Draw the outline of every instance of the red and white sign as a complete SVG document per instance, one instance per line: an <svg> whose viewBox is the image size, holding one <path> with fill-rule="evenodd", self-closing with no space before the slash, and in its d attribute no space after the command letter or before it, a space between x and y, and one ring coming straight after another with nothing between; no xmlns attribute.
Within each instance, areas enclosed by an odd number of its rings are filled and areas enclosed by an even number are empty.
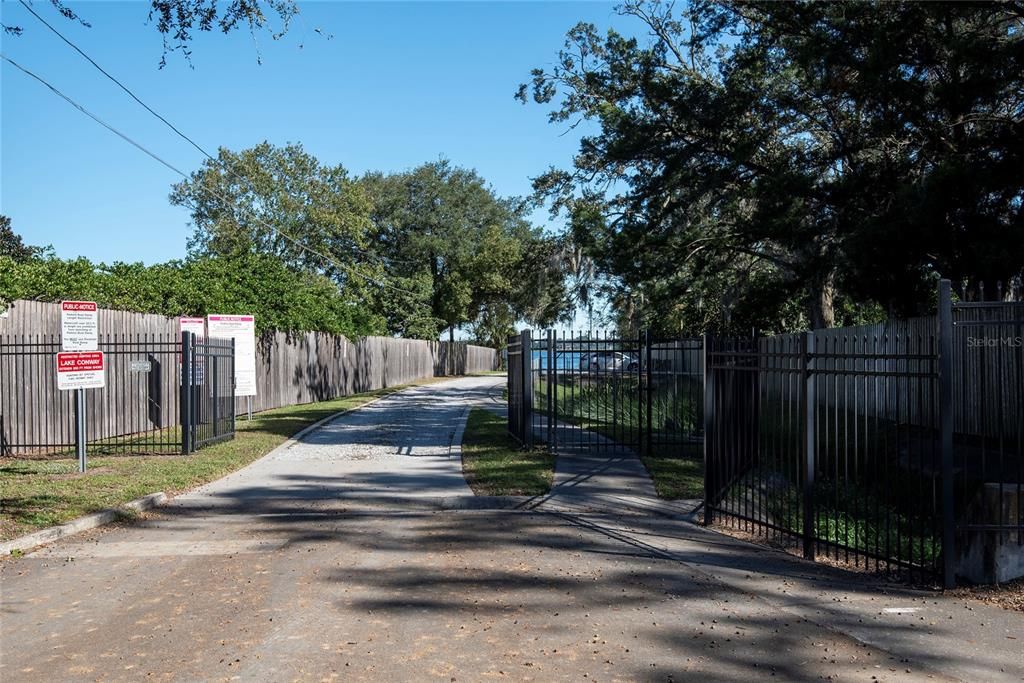
<svg viewBox="0 0 1024 683"><path fill-rule="evenodd" d="M214 314L207 317L207 329L210 339L235 339L235 396L252 396L257 394L256 379L256 357L254 315L228 315Z"/></svg>
<svg viewBox="0 0 1024 683"><path fill-rule="evenodd" d="M103 388L105 384L105 372L104 353L96 351L89 352L65 352L57 354L57 368L58 390L64 390L95 388Z"/></svg>
<svg viewBox="0 0 1024 683"><path fill-rule="evenodd" d="M96 351L98 347L98 308L96 302L78 301L63 301L61 305L61 332L62 351Z"/></svg>

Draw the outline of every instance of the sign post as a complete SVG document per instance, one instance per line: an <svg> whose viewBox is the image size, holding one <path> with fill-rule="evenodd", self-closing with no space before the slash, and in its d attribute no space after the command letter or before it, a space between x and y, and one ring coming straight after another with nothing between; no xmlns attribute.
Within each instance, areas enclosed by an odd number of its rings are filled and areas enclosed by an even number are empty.
<svg viewBox="0 0 1024 683"><path fill-rule="evenodd" d="M78 471L82 473L86 472L87 465L86 450L85 411L85 392L81 389L75 390L75 418L76 450L78 461Z"/></svg>
<svg viewBox="0 0 1024 683"><path fill-rule="evenodd" d="M207 333L211 339L234 339L235 359L234 396L247 396L247 405L248 419L251 419L251 397L256 395L256 356L254 315L234 315L212 314L207 317Z"/></svg>
<svg viewBox="0 0 1024 683"><path fill-rule="evenodd" d="M103 353L98 352L98 307L95 302L83 301L62 301L61 306L61 339L63 352L57 355L58 390L75 390L76 446L80 472L86 472L86 425L84 388L101 388L105 385Z"/></svg>

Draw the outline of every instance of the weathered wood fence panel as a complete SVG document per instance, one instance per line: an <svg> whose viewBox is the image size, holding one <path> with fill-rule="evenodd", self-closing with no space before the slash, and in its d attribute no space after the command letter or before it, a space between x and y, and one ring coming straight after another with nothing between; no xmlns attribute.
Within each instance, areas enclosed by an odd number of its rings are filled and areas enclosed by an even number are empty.
<svg viewBox="0 0 1024 683"><path fill-rule="evenodd" d="M496 350L467 344L370 336L353 342L343 336L312 332L302 333L273 332L257 340L257 395L251 399L253 411L324 400L406 383L433 376L458 375L495 370L498 362ZM19 369L6 357L0 379L0 394L21 406L0 427L7 432L32 430L29 439L40 444L47 441L73 442L72 393L57 391L53 356L60 345L60 304L18 300L0 320L0 343L26 342L47 344L31 362L33 385L26 384L24 361ZM127 424L124 415L139 413L126 410L125 401L152 402L152 387L127 373L132 357L127 355L109 358L107 383L119 383L117 391L96 390L88 407L90 440L137 433L146 429L173 427L178 423L177 369L166 355L154 369L166 395L154 414L155 421L145 425ZM156 315L100 309L99 314L100 347L141 339L172 344L179 338L178 319ZM246 398L236 399L236 409L240 414L248 407ZM11 424L12 418L26 424ZM18 415L32 415L31 421Z"/></svg>

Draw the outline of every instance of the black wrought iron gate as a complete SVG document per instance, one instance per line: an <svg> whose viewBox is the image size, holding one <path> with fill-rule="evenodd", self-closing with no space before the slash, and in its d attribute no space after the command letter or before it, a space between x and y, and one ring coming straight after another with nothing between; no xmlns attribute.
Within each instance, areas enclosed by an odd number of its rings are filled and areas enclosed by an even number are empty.
<svg viewBox="0 0 1024 683"><path fill-rule="evenodd" d="M644 333L630 338L603 333L577 333L548 330L536 336L529 330L508 339L509 394L509 431L525 445L543 443L553 450L604 450L625 449L638 453L700 457L703 425L703 355L701 339L656 340Z"/></svg>

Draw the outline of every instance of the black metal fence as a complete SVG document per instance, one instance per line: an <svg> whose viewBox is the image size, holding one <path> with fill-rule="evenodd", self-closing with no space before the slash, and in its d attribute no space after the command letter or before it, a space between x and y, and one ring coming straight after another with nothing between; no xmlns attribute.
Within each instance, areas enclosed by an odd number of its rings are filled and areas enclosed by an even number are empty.
<svg viewBox="0 0 1024 683"><path fill-rule="evenodd" d="M633 452L699 458L703 425L703 359L701 339L657 340L641 334L635 338L618 338L606 333L578 333L549 330L535 340L530 330L509 338L509 431L522 443L544 442L550 449L581 449L590 450L627 449Z"/></svg>
<svg viewBox="0 0 1024 683"><path fill-rule="evenodd" d="M705 470L705 521L722 523L802 552L808 558L825 557L855 566L953 585L957 576L976 581L1003 580L999 563L1010 567L1024 546L1024 301L1019 288L995 301L976 300L965 294L954 304L949 281L940 284L938 315L866 326L767 337L661 340L550 332L535 340L529 330L509 339L509 431L524 444L540 441L557 450L622 448L645 454L703 458Z"/></svg>
<svg viewBox="0 0 1024 683"><path fill-rule="evenodd" d="M84 397L85 446L90 454L168 454L187 453L208 444L234 435L234 354L231 340L210 340L193 343L189 355L182 357L183 339L172 335L142 334L134 335L100 335L98 350L104 353L105 387L82 390ZM76 452L76 392L57 389L56 354L61 351L60 335L4 335L0 337L0 455L7 457L73 457ZM186 358L191 358L194 374L181 371ZM182 411L188 398L191 411Z"/></svg>
<svg viewBox="0 0 1024 683"><path fill-rule="evenodd" d="M235 431L235 361L234 340L201 339L184 332L181 342L182 353L181 376L181 449L182 453L189 453L208 445L233 438Z"/></svg>
<svg viewBox="0 0 1024 683"><path fill-rule="evenodd" d="M532 404L531 361L531 340L529 331L525 331L521 334L509 336L506 351L506 357L508 377L507 394L509 431L522 443L529 446L533 444L532 418L531 414Z"/></svg>
<svg viewBox="0 0 1024 683"><path fill-rule="evenodd" d="M755 339L707 339L705 521L718 520L783 545L802 545L805 557L820 555L875 569L909 570L918 579L941 575L943 509L937 333L921 333L915 320L888 326L884 332L865 327Z"/></svg>

